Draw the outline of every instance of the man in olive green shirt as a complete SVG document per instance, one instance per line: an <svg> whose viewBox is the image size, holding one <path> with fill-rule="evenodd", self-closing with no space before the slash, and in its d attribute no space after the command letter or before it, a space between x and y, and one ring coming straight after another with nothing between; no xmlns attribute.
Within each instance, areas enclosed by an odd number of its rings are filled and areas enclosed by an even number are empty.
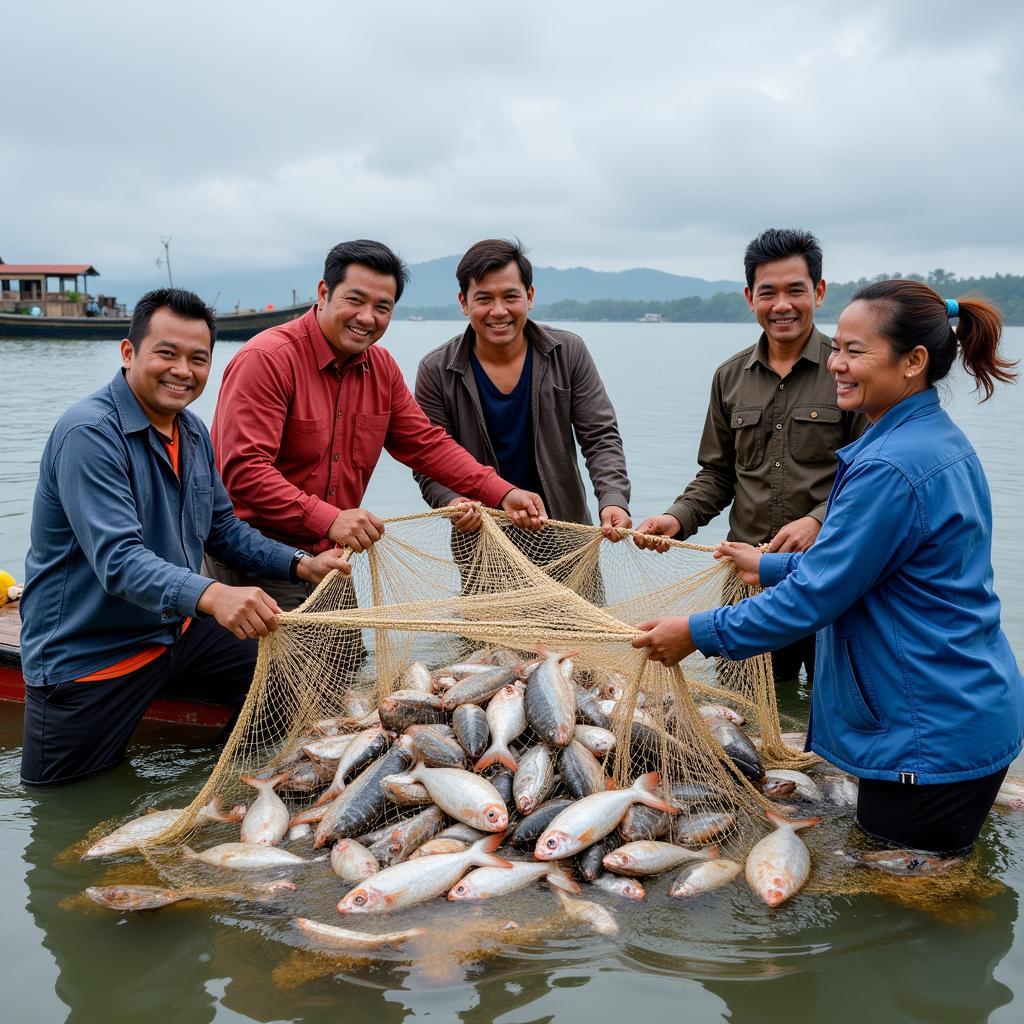
<svg viewBox="0 0 1024 1024"><path fill-rule="evenodd" d="M749 244L744 257L747 302L764 332L756 344L725 361L715 372L708 411L698 453L700 471L665 514L648 518L638 526L638 545L663 550L658 538L686 539L731 504L728 539L758 545L766 542L770 551L787 552L807 550L819 532L836 467L835 451L859 437L867 425L865 417L838 409L835 383L826 366L831 343L814 325L814 312L823 302L827 283L821 277L822 251L814 236L805 231L768 229ZM803 662L812 682L814 635L772 655L776 679L795 678Z"/></svg>

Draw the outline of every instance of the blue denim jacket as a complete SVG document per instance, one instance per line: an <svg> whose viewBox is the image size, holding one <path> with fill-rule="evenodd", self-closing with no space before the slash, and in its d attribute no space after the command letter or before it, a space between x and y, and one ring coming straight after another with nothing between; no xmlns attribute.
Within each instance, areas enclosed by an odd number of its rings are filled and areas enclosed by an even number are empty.
<svg viewBox="0 0 1024 1024"><path fill-rule="evenodd" d="M1024 730L1024 682L1000 623L1000 604L992 588L990 495L980 460L967 439L940 406L934 387L899 402L859 439L838 452L839 463L823 526L815 544L805 554L764 554L759 569L764 592L737 605L691 616L692 636L700 652L740 659L783 646L817 629L817 652L808 748L859 777L926 784L953 782L985 776L1006 766L1020 752Z"/></svg>
<svg viewBox="0 0 1024 1024"><path fill-rule="evenodd" d="M24 678L28 685L55 684L93 673L153 644L172 644L185 617L197 614L196 603L212 580L199 574L204 551L251 574L287 578L294 549L268 539L237 519L216 470L208 430L199 418L186 410L178 415L181 481L175 474L163 444L121 373L107 386L72 406L58 421L42 454L33 508L22 615L21 649Z"/></svg>

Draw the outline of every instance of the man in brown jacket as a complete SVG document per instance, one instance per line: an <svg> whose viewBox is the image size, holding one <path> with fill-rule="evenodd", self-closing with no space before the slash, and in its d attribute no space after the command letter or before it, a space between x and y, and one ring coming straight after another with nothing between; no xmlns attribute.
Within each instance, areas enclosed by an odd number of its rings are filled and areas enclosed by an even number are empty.
<svg viewBox="0 0 1024 1024"><path fill-rule="evenodd" d="M769 551L793 552L806 550L818 536L836 467L836 450L858 438L867 426L866 417L838 409L835 383L826 366L832 341L815 328L814 313L824 299L826 284L822 277L822 249L814 236L807 231L767 229L748 245L744 258L746 281L745 297L763 332L757 343L726 360L715 372L707 416L698 452L699 472L665 514L649 517L638 526L637 545L664 550L659 538L670 537L685 540L731 504L728 539L758 545L766 542ZM772 654L776 679L795 679L802 663L813 683L814 635Z"/></svg>
<svg viewBox="0 0 1024 1024"><path fill-rule="evenodd" d="M541 494L550 519L590 524L591 520L576 455L574 432L583 454L599 508L600 524L611 539L616 528L631 526L628 508L630 486L615 414L591 356L578 335L536 324L527 317L533 302L532 266L519 242L486 239L472 246L458 264L459 302L470 323L465 331L426 355L419 364L414 396L431 421L444 429L480 462L496 469L505 479ZM416 475L424 498L434 508L464 503L468 510L454 523L460 531L471 532L479 528L480 516L476 503L429 478Z"/></svg>

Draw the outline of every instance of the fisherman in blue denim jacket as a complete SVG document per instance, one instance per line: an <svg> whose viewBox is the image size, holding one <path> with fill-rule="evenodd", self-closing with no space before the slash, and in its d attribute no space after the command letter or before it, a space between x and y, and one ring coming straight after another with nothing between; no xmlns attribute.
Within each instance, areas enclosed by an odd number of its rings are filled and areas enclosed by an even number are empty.
<svg viewBox="0 0 1024 1024"><path fill-rule="evenodd" d="M1002 320L992 307L977 299L943 300L925 284L884 280L861 289L841 316L828 365L836 381L839 408L866 413L872 425L861 438L839 451L839 465L818 543L802 554L764 554L748 545L723 542L715 557L731 557L745 582L765 586L764 592L729 608L643 623L633 646L649 648L650 658L671 666L695 650L735 660L772 650L809 631L818 630L817 660L807 747L860 779L857 820L868 834L901 847L954 858L972 847L1024 735L1024 681L1000 624L1000 603L993 590L990 495L980 460L966 437L941 408L934 384L947 375L957 353L988 399L997 381L1012 381L1011 363L997 355Z"/></svg>
<svg viewBox="0 0 1024 1024"><path fill-rule="evenodd" d="M269 539L236 518L215 467L209 434L201 420L185 408L202 393L209 374L216 331L215 315L197 295L178 289L159 289L140 298L121 352L123 367L110 384L74 405L57 422L42 456L34 501L22 613L22 661L26 687L22 782L33 786L74 781L123 761L130 736L156 694L190 685L189 694L240 707L252 679L258 639L276 628L279 606L259 587L229 587L200 575L204 550L255 575L318 581L332 569L351 571L338 548L315 556Z"/></svg>

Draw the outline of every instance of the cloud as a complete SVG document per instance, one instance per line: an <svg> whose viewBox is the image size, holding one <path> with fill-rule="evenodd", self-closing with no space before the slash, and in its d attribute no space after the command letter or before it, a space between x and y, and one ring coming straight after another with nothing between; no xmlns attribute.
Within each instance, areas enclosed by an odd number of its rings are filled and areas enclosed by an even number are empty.
<svg viewBox="0 0 1024 1024"><path fill-rule="evenodd" d="M977 5L965 23L961 3L867 2L851 8L805 3L702 5L687 3L522 2L510 7L397 3L387 7L310 1L287 9L268 4L55 4L46 38L23 38L5 54L6 80L20 85L6 125L0 185L5 211L1 256L10 261L92 260L109 276L129 277L157 255L160 235L172 235L175 261L196 271L313 265L342 237L379 236L416 261L458 251L478 237L519 234L540 264L619 268L642 265L710 277L735 277L745 240L768 224L801 224L820 233L833 279L945 265L960 272L1023 271L1018 253L1024 218L1015 196L1024 140L1021 131L1023 13L1015 3Z"/></svg>

